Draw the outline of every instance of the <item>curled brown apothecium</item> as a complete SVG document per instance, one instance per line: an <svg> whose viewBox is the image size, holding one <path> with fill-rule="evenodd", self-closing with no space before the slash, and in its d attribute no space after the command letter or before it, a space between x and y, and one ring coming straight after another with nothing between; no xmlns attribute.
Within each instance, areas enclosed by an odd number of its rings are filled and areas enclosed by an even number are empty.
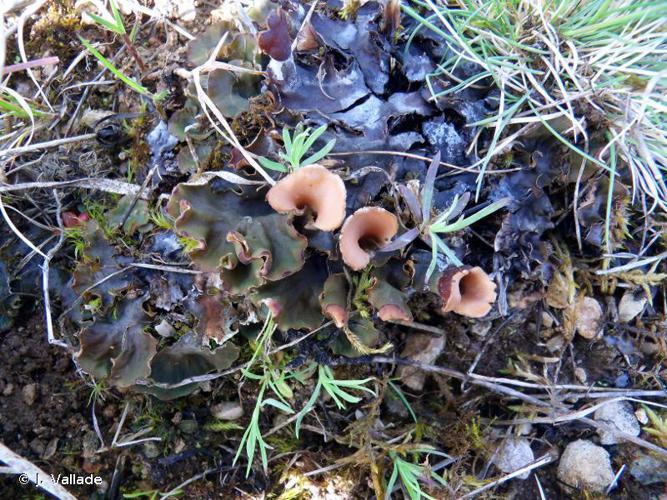
<svg viewBox="0 0 667 500"><path fill-rule="evenodd" d="M341 230L340 241L340 249L343 260L350 268L357 271L366 267L370 261L372 251L387 244L398 231L398 221L395 215L380 207L366 207L358 210L345 221Z"/></svg>
<svg viewBox="0 0 667 500"><path fill-rule="evenodd" d="M476 318L482 317L489 313L496 298L496 285L485 271L478 267L464 266L445 270L437 281L437 290L443 302L442 312L454 312L461 315Z"/></svg>
<svg viewBox="0 0 667 500"><path fill-rule="evenodd" d="M314 220L307 226L324 231L333 231L341 225L345 217L346 195L346 188L341 178L320 165L314 164L299 168L276 183L267 193L267 201L278 213L291 213L302 214L308 209L312 210L316 215Z"/></svg>

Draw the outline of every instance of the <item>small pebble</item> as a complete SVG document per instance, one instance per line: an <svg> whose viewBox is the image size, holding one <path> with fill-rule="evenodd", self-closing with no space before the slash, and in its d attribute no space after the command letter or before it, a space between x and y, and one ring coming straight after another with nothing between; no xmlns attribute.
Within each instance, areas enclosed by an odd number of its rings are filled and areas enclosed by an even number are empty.
<svg viewBox="0 0 667 500"><path fill-rule="evenodd" d="M401 354L402 357L428 364L434 363L445 347L445 337L422 334L413 334L409 336L404 349ZM427 373L410 366L400 366L397 371L397 374L403 384L416 391L420 391L424 388Z"/></svg>
<svg viewBox="0 0 667 500"><path fill-rule="evenodd" d="M635 416L639 422L640 424L645 425L649 423L649 419L647 414L644 408L640 408L635 411Z"/></svg>
<svg viewBox="0 0 667 500"><path fill-rule="evenodd" d="M667 462L659 459L651 455L639 450L630 465L630 474L639 482L644 486L658 483L667 483Z"/></svg>
<svg viewBox="0 0 667 500"><path fill-rule="evenodd" d="M163 338L171 338L176 334L176 330L166 320L162 320L155 328L156 332Z"/></svg>
<svg viewBox="0 0 667 500"><path fill-rule="evenodd" d="M618 307L619 321L623 323L629 323L643 311L647 303L647 298L643 290L633 291L630 290L625 292L620 301Z"/></svg>
<svg viewBox="0 0 667 500"><path fill-rule="evenodd" d="M45 450L45 446L43 442L38 438L34 438L29 444L30 448L36 455L41 456L44 454Z"/></svg>
<svg viewBox="0 0 667 500"><path fill-rule="evenodd" d="M24 401L26 405L31 406L34 404L37 398L37 384L33 383L25 386L22 390L23 401Z"/></svg>
<svg viewBox="0 0 667 500"><path fill-rule="evenodd" d="M53 457L56 453L59 440L60 439L56 437L51 439L49 443L47 445L42 456L43 459L47 460Z"/></svg>
<svg viewBox="0 0 667 500"><path fill-rule="evenodd" d="M594 419L599 422L607 425L632 436L638 436L640 433L640 426L634 413L632 405L626 401L619 401L608 403L594 412ZM618 438L611 432L599 428L600 443L603 445L610 445L617 444L624 441Z"/></svg>
<svg viewBox="0 0 667 500"><path fill-rule="evenodd" d="M575 309L575 324L578 335L590 340L594 339L600 331L600 327L603 313L602 309L598 301L590 297L582 297L577 303Z"/></svg>
<svg viewBox="0 0 667 500"><path fill-rule="evenodd" d="M578 367L574 370L574 374L577 380L582 384L586 384L587 382L587 376L586 372L583 368L579 367Z"/></svg>
<svg viewBox="0 0 667 500"><path fill-rule="evenodd" d="M244 413L242 406L239 402L223 402L213 406L210 410L212 415L217 419L226 420L230 421L238 419L242 417Z"/></svg>
<svg viewBox="0 0 667 500"><path fill-rule="evenodd" d="M495 464L503 473L511 473L529 464L534 461L534 454L528 440L524 438L509 438L503 442L494 459ZM516 477L525 481L530 475L530 470Z"/></svg>
<svg viewBox="0 0 667 500"><path fill-rule="evenodd" d="M558 478L564 483L575 488L586 489L595 492L604 492L612 482L615 476L611 466L609 454L605 449L586 440L578 440L568 444L560 459L557 472Z"/></svg>

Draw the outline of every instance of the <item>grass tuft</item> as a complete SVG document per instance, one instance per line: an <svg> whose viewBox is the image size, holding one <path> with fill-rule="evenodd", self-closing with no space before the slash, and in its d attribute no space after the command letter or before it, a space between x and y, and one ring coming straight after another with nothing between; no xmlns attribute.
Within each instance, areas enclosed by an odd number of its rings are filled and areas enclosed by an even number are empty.
<svg viewBox="0 0 667 500"><path fill-rule="evenodd" d="M667 166L667 66L665 60L667 37L664 1L611 0L538 2L519 0L462 0L451 6L440 0L414 0L412 6L402 5L403 11L419 22L410 39L423 29L429 29L442 38L449 51L436 72L426 79L434 100L470 88L489 88L494 84L499 90L496 114L474 124L493 130L491 143L475 166L479 167L478 194L489 162L516 140L541 126L583 159L605 169L612 175L624 167L632 180L633 196L639 192L650 199L654 210L656 205L667 211L667 186L663 177ZM452 80L453 84L441 90L435 89L434 80L442 77ZM475 65L479 70L471 77L462 76L463 65Z"/></svg>

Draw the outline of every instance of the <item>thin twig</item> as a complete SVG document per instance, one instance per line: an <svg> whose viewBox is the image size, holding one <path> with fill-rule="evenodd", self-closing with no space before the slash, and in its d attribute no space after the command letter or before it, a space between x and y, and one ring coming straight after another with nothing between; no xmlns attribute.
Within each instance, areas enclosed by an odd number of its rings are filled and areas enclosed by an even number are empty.
<svg viewBox="0 0 667 500"><path fill-rule="evenodd" d="M461 380L465 380L467 378L466 374L453 369L441 367L403 358L374 355L376 356L364 357L363 360L344 358L337 360L333 360L332 365L345 364L347 363L352 364L359 362L370 363L395 364L409 366L428 372L440 374ZM512 398L519 399L536 406L541 407L551 407L551 404L541 400L533 396L524 394L514 389L487 380L483 380L473 374L469 379L470 383L484 387L492 391Z"/></svg>
<svg viewBox="0 0 667 500"><path fill-rule="evenodd" d="M96 415L95 409L96 405L96 401L97 400L93 399L92 404L92 416L93 426L97 436L100 441L100 444L101 448L106 448L106 447L99 425Z"/></svg>
<svg viewBox="0 0 667 500"><path fill-rule="evenodd" d="M51 56L38 59L6 66L2 70L1 75L4 76L8 74L16 72L25 70L31 68L40 67L48 65L53 65L59 63L59 58L56 56Z"/></svg>
<svg viewBox="0 0 667 500"><path fill-rule="evenodd" d="M553 461L554 457L550 454L546 454L531 463L517 470L470 492L459 498L462 499L471 498L489 489L493 488L527 472L543 466Z"/></svg>
<svg viewBox="0 0 667 500"><path fill-rule="evenodd" d="M351 151L330 153L326 156L334 157L339 156L353 156L363 154L381 155L398 156L430 162L431 158L417 154L398 151L372 150L361 150L359 151ZM478 173L480 169L472 167L463 167L440 161L440 165L463 172L469 172ZM522 170L522 168L513 168L511 169L487 170L485 174L497 174L514 172Z"/></svg>
<svg viewBox="0 0 667 500"><path fill-rule="evenodd" d="M140 187L139 191L135 193L128 207L125 212L123 217L119 225L119 229L122 231L125 224L136 206L141 194L143 193L150 182L153 176L159 167L159 165L157 164L151 168L147 174L146 177Z"/></svg>
<svg viewBox="0 0 667 500"><path fill-rule="evenodd" d="M116 194L134 194L139 192L140 186L125 182L112 179L92 178L82 178L68 181L34 182L14 184L4 184L0 183L0 193L12 192L33 189L47 189L73 187L88 189L94 189Z"/></svg>
<svg viewBox="0 0 667 500"><path fill-rule="evenodd" d="M90 140L96 137L95 132L82 135L53 140L26 146L11 148L4 150L0 150L0 157L19 155L27 153L60 146L61 145Z"/></svg>
<svg viewBox="0 0 667 500"><path fill-rule="evenodd" d="M197 275L202 274L202 271L182 268L174 266L161 265L142 263L131 263L129 266L131 267L163 271L184 274L188 274Z"/></svg>
<svg viewBox="0 0 667 500"><path fill-rule="evenodd" d="M50 263L52 259L62 246L65 238L65 231L62 219L62 206L59 193L54 189L52 192L56 202L56 217L60 233L58 240L54 246L48 251L44 258L42 266L42 285L48 344L55 345L69 350L70 346L67 342L56 339L54 330L50 304L49 279L50 267Z"/></svg>
<svg viewBox="0 0 667 500"><path fill-rule="evenodd" d="M177 486L166 493L160 495L160 499L165 499L174 496L180 495L182 489L186 486L194 482L203 478L207 475L218 470L219 469L213 468L206 470L203 472L194 476L183 482Z"/></svg>
<svg viewBox="0 0 667 500"><path fill-rule="evenodd" d="M427 332L441 336L446 335L446 331L440 328L418 322L401 320L390 320L386 322L394 324Z"/></svg>

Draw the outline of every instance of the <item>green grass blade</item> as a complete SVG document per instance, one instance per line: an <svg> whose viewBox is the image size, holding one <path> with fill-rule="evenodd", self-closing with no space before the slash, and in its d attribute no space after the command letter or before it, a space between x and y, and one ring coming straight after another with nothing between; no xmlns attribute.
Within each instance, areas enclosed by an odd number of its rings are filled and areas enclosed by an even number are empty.
<svg viewBox="0 0 667 500"><path fill-rule="evenodd" d="M288 127L284 127L282 133L283 144L286 151L288 155L291 153L292 145L291 137L287 128Z"/></svg>
<svg viewBox="0 0 667 500"><path fill-rule="evenodd" d="M85 38L79 37L84 46L111 72L124 83L137 92L144 95L149 95L150 93L147 88L122 73L108 60L89 42Z"/></svg>
<svg viewBox="0 0 667 500"><path fill-rule="evenodd" d="M120 29L117 24L111 22L98 15L88 12L89 17L98 24L108 29L108 30L120 35L124 35L125 33L124 26L123 28L122 23Z"/></svg>
<svg viewBox="0 0 667 500"><path fill-rule="evenodd" d="M406 408L414 422L417 423L417 419L415 414L412 408L404 394L402 390L395 384L391 381L388 381L388 385L394 392Z"/></svg>
<svg viewBox="0 0 667 500"><path fill-rule="evenodd" d="M113 16L116 22L116 24L119 30L118 33L121 35L126 35L126 32L122 18L122 17L118 8L115 0L110 0L110 5L112 10Z"/></svg>
<svg viewBox="0 0 667 500"><path fill-rule="evenodd" d="M439 233L449 233L461 230L488 216L498 210L505 207L511 202L511 198L504 198L493 203L472 215L465 218L461 218L454 223L445 225L435 224L431 227L431 231Z"/></svg>

